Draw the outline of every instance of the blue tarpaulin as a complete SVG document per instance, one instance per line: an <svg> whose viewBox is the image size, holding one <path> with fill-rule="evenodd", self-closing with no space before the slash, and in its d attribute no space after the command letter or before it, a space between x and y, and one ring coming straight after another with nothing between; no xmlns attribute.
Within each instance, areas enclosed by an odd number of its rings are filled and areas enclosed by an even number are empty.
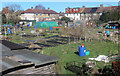
<svg viewBox="0 0 120 76"><path fill-rule="evenodd" d="M35 24L34 28L36 29L37 28Z"/></svg>
<svg viewBox="0 0 120 76"><path fill-rule="evenodd" d="M19 28L19 24L17 24L17 28Z"/></svg>
<svg viewBox="0 0 120 76"><path fill-rule="evenodd" d="M29 23L28 26L29 27L30 27Z"/></svg>
<svg viewBox="0 0 120 76"><path fill-rule="evenodd" d="M106 24L105 29L107 29L107 25Z"/></svg>
<svg viewBox="0 0 120 76"><path fill-rule="evenodd" d="M106 31L106 32L109 36L110 32L110 31Z"/></svg>
<svg viewBox="0 0 120 76"><path fill-rule="evenodd" d="M116 29L116 26L114 26L114 29Z"/></svg>
<svg viewBox="0 0 120 76"><path fill-rule="evenodd" d="M8 34L11 34L11 29L9 27L8 32Z"/></svg>
<svg viewBox="0 0 120 76"><path fill-rule="evenodd" d="M52 27L50 27L49 30L52 30Z"/></svg>
<svg viewBox="0 0 120 76"><path fill-rule="evenodd" d="M114 28L112 25L112 30Z"/></svg>
<svg viewBox="0 0 120 76"><path fill-rule="evenodd" d="M71 25L71 28L73 28L73 25Z"/></svg>
<svg viewBox="0 0 120 76"><path fill-rule="evenodd" d="M96 27L96 25L93 26Z"/></svg>

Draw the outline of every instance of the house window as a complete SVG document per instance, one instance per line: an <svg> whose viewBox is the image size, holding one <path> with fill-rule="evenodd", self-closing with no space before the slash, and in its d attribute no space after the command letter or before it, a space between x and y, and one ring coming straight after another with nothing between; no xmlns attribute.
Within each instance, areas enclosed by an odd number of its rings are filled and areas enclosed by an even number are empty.
<svg viewBox="0 0 120 76"><path fill-rule="evenodd" d="M75 10L78 11L78 9Z"/></svg>
<svg viewBox="0 0 120 76"><path fill-rule="evenodd" d="M27 17L25 17L25 20L27 20Z"/></svg>
<svg viewBox="0 0 120 76"><path fill-rule="evenodd" d="M101 15L102 15L102 13L98 14Z"/></svg>
<svg viewBox="0 0 120 76"><path fill-rule="evenodd" d="M92 14L95 15L96 15L96 13Z"/></svg>
<svg viewBox="0 0 120 76"><path fill-rule="evenodd" d="M50 14L47 15L50 16Z"/></svg>
<svg viewBox="0 0 120 76"><path fill-rule="evenodd" d="M66 10L69 11L69 9Z"/></svg>

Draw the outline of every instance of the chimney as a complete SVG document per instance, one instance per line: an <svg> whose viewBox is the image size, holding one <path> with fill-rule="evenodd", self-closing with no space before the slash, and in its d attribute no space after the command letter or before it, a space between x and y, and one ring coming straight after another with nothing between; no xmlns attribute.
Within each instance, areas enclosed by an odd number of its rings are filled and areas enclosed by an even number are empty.
<svg viewBox="0 0 120 76"><path fill-rule="evenodd" d="M103 4L101 4L100 7L103 7Z"/></svg>
<svg viewBox="0 0 120 76"><path fill-rule="evenodd" d="M8 11L8 6L6 8Z"/></svg>
<svg viewBox="0 0 120 76"><path fill-rule="evenodd" d="M50 8L47 9L50 10Z"/></svg>
<svg viewBox="0 0 120 76"><path fill-rule="evenodd" d="M33 9L33 6L30 8Z"/></svg>
<svg viewBox="0 0 120 76"><path fill-rule="evenodd" d="M66 7L69 9L71 7Z"/></svg>
<svg viewBox="0 0 120 76"><path fill-rule="evenodd" d="M81 7L84 8L85 8L85 6Z"/></svg>
<svg viewBox="0 0 120 76"><path fill-rule="evenodd" d="M58 13L63 13L61 11Z"/></svg>
<svg viewBox="0 0 120 76"><path fill-rule="evenodd" d="M2 9L5 10L5 8Z"/></svg>

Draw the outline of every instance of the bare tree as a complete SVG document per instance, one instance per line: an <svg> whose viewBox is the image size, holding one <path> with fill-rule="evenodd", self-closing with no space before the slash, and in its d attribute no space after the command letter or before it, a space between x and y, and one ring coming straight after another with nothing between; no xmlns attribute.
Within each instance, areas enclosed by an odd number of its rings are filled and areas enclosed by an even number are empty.
<svg viewBox="0 0 120 76"><path fill-rule="evenodd" d="M14 13L15 12L19 10L22 10L22 7L18 4L10 4L12 5L8 5L8 9Z"/></svg>
<svg viewBox="0 0 120 76"><path fill-rule="evenodd" d="M11 11L9 15L8 16L7 21L12 23L15 24L19 22L20 18L21 17L19 17L22 12L22 9L20 5L16 4L12 4L7 6L10 11Z"/></svg>
<svg viewBox="0 0 120 76"><path fill-rule="evenodd" d="M45 7L40 4L39 4L35 6L35 9L43 9L44 11Z"/></svg>

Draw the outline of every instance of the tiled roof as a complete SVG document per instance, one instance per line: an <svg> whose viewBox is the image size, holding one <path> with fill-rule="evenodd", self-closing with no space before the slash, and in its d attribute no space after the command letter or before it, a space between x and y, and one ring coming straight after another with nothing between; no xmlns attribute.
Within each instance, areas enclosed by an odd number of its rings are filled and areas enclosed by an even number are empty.
<svg viewBox="0 0 120 76"><path fill-rule="evenodd" d="M84 13L94 13L97 12L95 13L101 12L102 13L104 11L112 11L116 10L120 11L120 6L112 6L108 7L96 7L86 8L79 12Z"/></svg>
<svg viewBox="0 0 120 76"><path fill-rule="evenodd" d="M12 13L11 12L9 9L5 8L2 8L4 9L0 12L6 14L8 13Z"/></svg>
<svg viewBox="0 0 120 76"><path fill-rule="evenodd" d="M36 9L28 9L23 12L21 13L37 13L50 14L58 14L58 13L52 10L48 10Z"/></svg>
<svg viewBox="0 0 120 76"><path fill-rule="evenodd" d="M120 9L120 6L112 6L110 7L104 7L100 8L95 12L100 12L107 11L111 11L118 10L119 7Z"/></svg>
<svg viewBox="0 0 120 76"><path fill-rule="evenodd" d="M85 8L83 12L84 13L95 13L99 8L100 7L95 7L93 8Z"/></svg>
<svg viewBox="0 0 120 76"><path fill-rule="evenodd" d="M64 13L60 12L59 15L60 16L64 16Z"/></svg>

